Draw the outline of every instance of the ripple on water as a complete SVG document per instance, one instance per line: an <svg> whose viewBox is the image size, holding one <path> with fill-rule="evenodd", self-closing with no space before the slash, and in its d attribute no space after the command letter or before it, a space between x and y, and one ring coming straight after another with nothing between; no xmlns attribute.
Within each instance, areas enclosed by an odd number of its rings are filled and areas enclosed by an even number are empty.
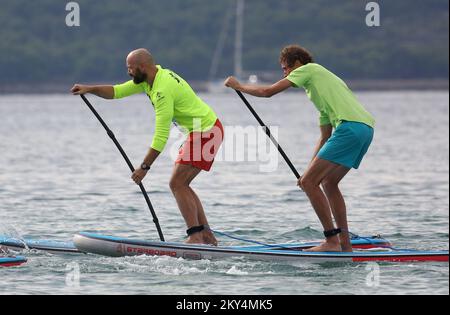
<svg viewBox="0 0 450 315"><path fill-rule="evenodd" d="M99 231L104 234L152 240L158 239L148 208L139 190L130 179L129 169L101 128L79 99L60 95L35 97L18 95L0 97L0 187L0 234L67 240L80 231ZM259 262L237 259L218 261L189 261L163 257L108 258L89 255L52 255L25 251L30 261L22 268L0 269L1 293L86 294L324 294L448 294L448 264L380 264L380 287L367 286L367 264L303 264ZM448 249L449 232L449 183L448 92L357 93L378 120L376 139L360 170L351 172L341 185L347 204L351 230L360 235L381 234L399 247L423 249ZM218 162L212 173L200 175L192 185L204 203L210 225L215 229L243 238L273 243L322 238L322 229L305 194L298 190L290 170L280 158L278 169L272 173L260 173L261 162ZM270 106L268 100L255 100L255 105L269 125L280 125L280 142L299 170L303 170L309 161L318 133L315 108L298 94L280 95L283 111ZM103 99L91 99L122 143L132 161L141 161L153 129L152 121L153 111L144 97L134 97L126 100L127 106L109 106ZM175 241L184 241L186 228L169 188L169 183L173 162L165 152L144 182L166 238ZM203 95L205 99L228 124L255 125L254 118L243 108L229 105L240 101L232 95ZM67 281L75 267L80 269L80 288L68 285ZM242 244L241 241L219 237L221 244ZM415 128L400 128L400 122L409 122ZM168 145L169 150L177 138L170 138ZM34 166L28 168L30 157Z"/></svg>

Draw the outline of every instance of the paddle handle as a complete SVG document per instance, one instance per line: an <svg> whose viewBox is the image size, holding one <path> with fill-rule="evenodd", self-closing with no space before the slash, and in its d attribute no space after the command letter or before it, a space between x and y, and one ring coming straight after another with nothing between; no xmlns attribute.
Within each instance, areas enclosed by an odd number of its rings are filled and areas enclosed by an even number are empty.
<svg viewBox="0 0 450 315"><path fill-rule="evenodd" d="M236 90L235 89L236 92L247 107L259 123L263 128L267 135L271 140L277 148L279 152L293 173L296 177L298 180L301 177L297 170L285 152L279 144L278 142L273 136L271 132L269 127L265 124L257 113L253 108L245 97L240 91Z"/></svg>
<svg viewBox="0 0 450 315"><path fill-rule="evenodd" d="M112 131L109 128L102 118L84 95L81 95L81 97L85 103L96 117L99 121L106 131L108 135L114 143L129 167L132 172L136 171L133 165ZM159 222L146 190L142 183L139 186L153 218L153 222L155 223L160 239L163 243L165 241Z"/></svg>

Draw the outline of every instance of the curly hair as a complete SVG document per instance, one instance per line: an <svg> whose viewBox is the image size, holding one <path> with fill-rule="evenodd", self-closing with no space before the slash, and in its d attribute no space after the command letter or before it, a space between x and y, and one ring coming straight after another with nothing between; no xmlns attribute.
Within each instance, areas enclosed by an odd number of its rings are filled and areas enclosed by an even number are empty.
<svg viewBox="0 0 450 315"><path fill-rule="evenodd" d="M287 66L292 67L294 66L296 61L300 61L303 65L305 65L309 63L313 63L314 61L312 54L307 50L304 48L298 45L290 45L283 48L280 55L280 63L286 63Z"/></svg>

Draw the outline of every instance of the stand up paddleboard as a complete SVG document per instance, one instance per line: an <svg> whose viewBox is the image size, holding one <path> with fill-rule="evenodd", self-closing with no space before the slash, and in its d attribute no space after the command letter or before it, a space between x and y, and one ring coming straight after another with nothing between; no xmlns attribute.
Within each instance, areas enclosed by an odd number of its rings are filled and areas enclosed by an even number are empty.
<svg viewBox="0 0 450 315"><path fill-rule="evenodd" d="M68 242L48 240L34 240L28 239L22 240L4 236L0 236L0 245L13 250L21 250L28 249L63 254L80 254L89 253L113 257L135 256L139 255L160 256L169 256L173 257L198 260L203 259L220 259L234 257L243 257L251 259L275 261L324 262L353 262L376 261L401 262L422 262L426 261L439 262L449 262L449 251L430 251L392 250L388 248L391 244L385 239L378 237L356 237L352 239L353 248L360 251L352 253L316 253L306 252L310 248L316 246L321 242L296 243L265 245L217 247L155 241L135 240L126 238L114 237L91 233L81 233L74 236L74 242ZM5 257L1 264L6 265L19 265L27 261L24 257L9 258Z"/></svg>
<svg viewBox="0 0 450 315"><path fill-rule="evenodd" d="M181 243L173 243L126 239L127 238L113 237L90 233L81 233L74 236L74 244L79 250L83 252L113 257L136 256L140 255L159 256L168 256L177 258L192 259L196 260L205 259L209 260L239 257L244 257L249 259L271 261L310 262L366 262L370 261L403 262L448 262L449 258L449 251L427 251L389 250L385 248L378 251L372 250L360 251L352 253L316 253L297 250L303 247L310 248L313 243L303 245L295 244L292 248L280 247L248 246L218 247L199 245L189 245Z"/></svg>
<svg viewBox="0 0 450 315"><path fill-rule="evenodd" d="M27 262L27 259L24 257L19 256L15 257L0 257L0 267L10 267L19 266Z"/></svg>
<svg viewBox="0 0 450 315"><path fill-rule="evenodd" d="M0 245L12 250L19 251L26 250L24 249L34 250L60 254L83 254L84 252L78 249L73 242L69 241L40 240L32 239L19 239L0 235ZM391 244L386 240L378 236L371 237L356 237L352 239L352 244L354 249L365 249L376 248L386 246L391 246ZM277 249L302 250L320 245L320 242L307 242L309 243L285 244L275 244L269 246L270 249ZM256 249L267 249L269 247L262 244L257 246L240 246L230 247L228 248L249 249L251 250Z"/></svg>

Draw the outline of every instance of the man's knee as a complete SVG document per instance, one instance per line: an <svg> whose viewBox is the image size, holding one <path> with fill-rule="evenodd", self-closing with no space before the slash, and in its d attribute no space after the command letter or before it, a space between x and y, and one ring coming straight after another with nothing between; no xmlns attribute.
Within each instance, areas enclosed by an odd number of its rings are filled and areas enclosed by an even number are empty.
<svg viewBox="0 0 450 315"><path fill-rule="evenodd" d="M318 187L319 186L314 179L307 176L306 176L301 179L301 186L305 191L309 191Z"/></svg>
<svg viewBox="0 0 450 315"><path fill-rule="evenodd" d="M326 194L331 194L339 189L338 186L339 186L339 182L335 180L327 178L323 180L321 184L323 189Z"/></svg>
<svg viewBox="0 0 450 315"><path fill-rule="evenodd" d="M172 178L170 181L169 186L172 192L176 192L183 188L187 186L184 181L176 177L172 177Z"/></svg>

